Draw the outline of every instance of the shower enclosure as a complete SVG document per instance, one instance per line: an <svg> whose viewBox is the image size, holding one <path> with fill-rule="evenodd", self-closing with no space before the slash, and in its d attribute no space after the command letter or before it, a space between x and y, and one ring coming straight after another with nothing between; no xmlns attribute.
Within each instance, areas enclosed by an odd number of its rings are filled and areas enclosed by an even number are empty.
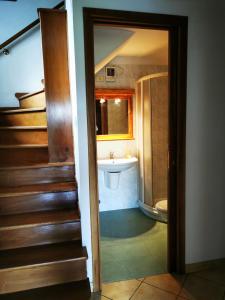
<svg viewBox="0 0 225 300"><path fill-rule="evenodd" d="M138 146L140 175L139 194L139 204L141 209L147 214L154 218L162 221L166 221L165 214L163 219L156 205L159 201L166 200L167 205L168 183L168 72L153 74L140 78L137 82L136 96L137 110Z"/></svg>

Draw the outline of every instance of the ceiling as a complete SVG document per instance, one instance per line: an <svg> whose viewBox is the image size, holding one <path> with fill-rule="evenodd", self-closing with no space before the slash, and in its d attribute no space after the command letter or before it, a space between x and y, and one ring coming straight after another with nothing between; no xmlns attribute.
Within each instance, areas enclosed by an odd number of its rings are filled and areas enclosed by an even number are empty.
<svg viewBox="0 0 225 300"><path fill-rule="evenodd" d="M129 40L125 43L123 47L120 48L118 55L123 56L135 56L139 57L146 56L153 56L161 57L163 64L167 63L168 57L168 31L159 30L139 29L130 28L126 28L126 30L130 30L134 33ZM125 30L122 27L121 30Z"/></svg>
<svg viewBox="0 0 225 300"><path fill-rule="evenodd" d="M162 30L141 29L137 28L117 27L95 26L94 34L95 54L95 74L102 68L116 57L127 57L134 58L144 59L145 63L155 65L168 65L168 31Z"/></svg>

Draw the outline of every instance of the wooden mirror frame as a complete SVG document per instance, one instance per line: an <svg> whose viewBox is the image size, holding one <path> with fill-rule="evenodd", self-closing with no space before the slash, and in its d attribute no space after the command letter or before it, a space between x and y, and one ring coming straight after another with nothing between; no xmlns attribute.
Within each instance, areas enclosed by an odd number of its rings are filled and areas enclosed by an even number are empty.
<svg viewBox="0 0 225 300"><path fill-rule="evenodd" d="M97 140L99 141L120 140L129 140L134 139L133 134L133 95L135 94L135 90L133 89L114 89L100 88L96 88L95 91L95 99L101 99L99 98L110 99L119 98L122 100L128 100L128 133L126 134L114 134L100 135L96 135Z"/></svg>

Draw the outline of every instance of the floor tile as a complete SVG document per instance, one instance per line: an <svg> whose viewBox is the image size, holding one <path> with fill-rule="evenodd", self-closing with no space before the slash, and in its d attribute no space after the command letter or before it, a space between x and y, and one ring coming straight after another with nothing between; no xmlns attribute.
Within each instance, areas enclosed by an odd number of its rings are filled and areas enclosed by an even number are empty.
<svg viewBox="0 0 225 300"><path fill-rule="evenodd" d="M160 274L162 275L149 276L145 278L144 277L144 282L156 287L157 287L168 292L170 292L176 295L177 295L180 293L182 286L184 282L185 276L180 275L166 274Z"/></svg>
<svg viewBox="0 0 225 300"><path fill-rule="evenodd" d="M113 300L111 299L99 294L92 294L91 299L89 300Z"/></svg>
<svg viewBox="0 0 225 300"><path fill-rule="evenodd" d="M143 281L145 279L143 278L137 278L138 281Z"/></svg>
<svg viewBox="0 0 225 300"><path fill-rule="evenodd" d="M137 280L129 280L127 281L123 281L106 284L103 284L102 287L102 295L114 300L129 300L130 298L138 287L140 286L141 282Z"/></svg>
<svg viewBox="0 0 225 300"><path fill-rule="evenodd" d="M145 283L142 283L138 290L135 293L132 297L131 300L176 300L176 296L172 294L149 285Z"/></svg>
<svg viewBox="0 0 225 300"><path fill-rule="evenodd" d="M216 267L208 270L200 271L202 272L197 272L196 275L209 280L213 281L217 283L225 286L225 266L223 265L218 267Z"/></svg>
<svg viewBox="0 0 225 300"><path fill-rule="evenodd" d="M194 275L189 275L186 280L185 279L184 285L181 291L180 296L190 300L222 300L224 296L225 290L225 288L213 282L199 277Z"/></svg>

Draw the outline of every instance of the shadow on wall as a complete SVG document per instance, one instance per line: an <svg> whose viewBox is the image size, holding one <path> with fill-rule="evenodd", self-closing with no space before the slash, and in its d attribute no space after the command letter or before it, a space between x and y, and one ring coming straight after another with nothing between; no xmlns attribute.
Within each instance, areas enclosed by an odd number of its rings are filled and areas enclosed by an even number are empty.
<svg viewBox="0 0 225 300"><path fill-rule="evenodd" d="M106 211L100 213L100 228L102 237L117 238L129 238L133 237L138 236L147 232L155 226L156 222L153 220L147 217L138 209L124 209L126 210Z"/></svg>

